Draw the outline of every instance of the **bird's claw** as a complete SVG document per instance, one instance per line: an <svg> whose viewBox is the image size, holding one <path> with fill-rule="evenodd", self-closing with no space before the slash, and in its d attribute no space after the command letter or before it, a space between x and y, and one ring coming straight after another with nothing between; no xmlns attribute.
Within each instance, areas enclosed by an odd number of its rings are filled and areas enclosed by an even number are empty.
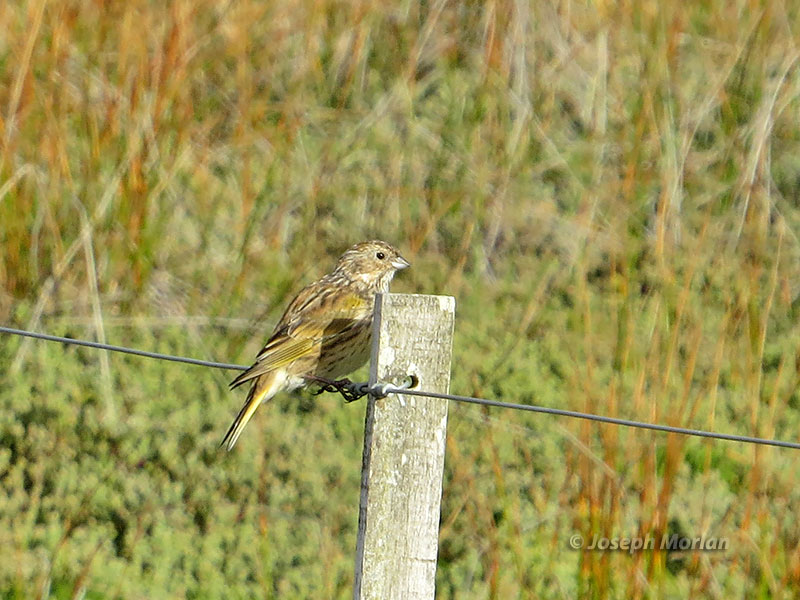
<svg viewBox="0 0 800 600"><path fill-rule="evenodd" d="M354 402L368 394L364 392L355 391L352 387L352 381L347 378L337 380L333 380L321 377L309 375L304 378L318 385L319 389L313 392L314 395L318 395L324 392L338 393L342 395L346 403Z"/></svg>

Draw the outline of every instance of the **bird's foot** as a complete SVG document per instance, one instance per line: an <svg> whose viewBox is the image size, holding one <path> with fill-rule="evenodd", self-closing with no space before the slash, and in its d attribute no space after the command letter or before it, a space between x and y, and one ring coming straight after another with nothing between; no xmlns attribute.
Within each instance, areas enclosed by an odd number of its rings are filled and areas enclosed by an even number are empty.
<svg viewBox="0 0 800 600"><path fill-rule="evenodd" d="M319 389L311 393L317 395L326 392L337 393L341 394L346 402L349 403L358 400L367 394L364 392L357 391L353 389L351 380L347 378L337 380L333 380L313 375L307 375L304 379L319 386Z"/></svg>

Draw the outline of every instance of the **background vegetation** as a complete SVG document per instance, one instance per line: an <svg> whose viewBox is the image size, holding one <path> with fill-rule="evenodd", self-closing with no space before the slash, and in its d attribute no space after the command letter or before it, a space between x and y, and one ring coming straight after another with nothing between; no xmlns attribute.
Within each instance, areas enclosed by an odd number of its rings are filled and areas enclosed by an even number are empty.
<svg viewBox="0 0 800 600"><path fill-rule="evenodd" d="M363 238L379 237L395 243L414 265L395 282L394 291L453 294L458 301L452 390L466 394L730 432L797 440L800 427L798 305L800 182L798 3L782 0L598 2L500 0L415 2L200 0L21 0L0 5L0 323L223 361L249 362L292 293L328 268L343 249ZM0 587L4 598L347 598L351 594L364 404L343 405L338 397L282 396L259 413L232 454L217 447L243 396L225 389L231 373L2 336L0 340ZM451 405L438 568L438 598L791 598L800 588L800 464L794 451L678 437L548 417ZM715 553L579 553L568 548L570 535L655 535L666 532L729 538L730 549Z"/></svg>

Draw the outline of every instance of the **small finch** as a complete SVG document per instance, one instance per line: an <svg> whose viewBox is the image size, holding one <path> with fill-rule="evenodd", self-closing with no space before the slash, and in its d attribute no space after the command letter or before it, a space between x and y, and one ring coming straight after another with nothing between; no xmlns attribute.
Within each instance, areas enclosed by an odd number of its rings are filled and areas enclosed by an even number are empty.
<svg viewBox="0 0 800 600"><path fill-rule="evenodd" d="M233 389L247 382L252 382L245 403L220 444L231 450L258 406L281 391L291 391L308 385L306 375L336 380L363 365L368 360L371 344L371 329L376 293L386 293L396 271L407 268L411 265L389 244L376 240L355 244L340 257L333 271L304 288L289 305L251 367L233 380L229 387Z"/></svg>

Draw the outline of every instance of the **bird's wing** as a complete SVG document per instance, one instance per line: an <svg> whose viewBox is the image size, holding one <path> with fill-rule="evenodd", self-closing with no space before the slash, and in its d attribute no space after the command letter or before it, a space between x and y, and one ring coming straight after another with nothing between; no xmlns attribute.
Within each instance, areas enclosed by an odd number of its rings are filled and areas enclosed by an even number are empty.
<svg viewBox="0 0 800 600"><path fill-rule="evenodd" d="M230 383L231 389L268 372L283 367L296 360L312 353L318 345L350 329L354 323L367 317L371 308L368 300L356 294L337 292L333 292L316 282L305 288L289 306L269 339L258 355L254 364Z"/></svg>

